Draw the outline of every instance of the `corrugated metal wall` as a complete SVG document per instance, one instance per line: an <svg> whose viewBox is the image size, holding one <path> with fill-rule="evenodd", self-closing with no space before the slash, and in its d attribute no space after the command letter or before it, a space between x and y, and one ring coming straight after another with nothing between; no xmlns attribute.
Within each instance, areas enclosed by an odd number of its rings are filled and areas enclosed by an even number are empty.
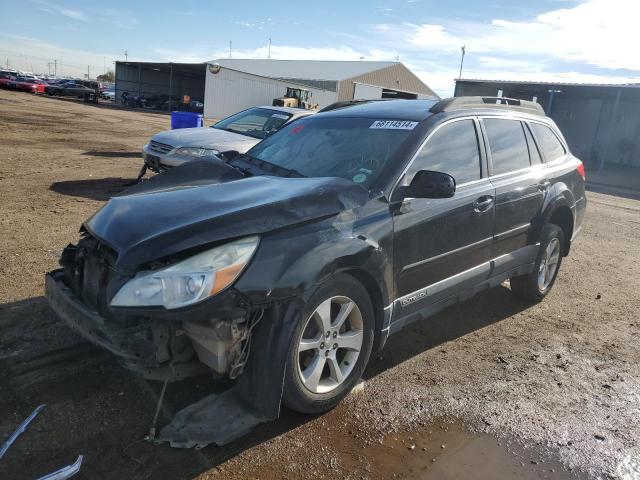
<svg viewBox="0 0 640 480"><path fill-rule="evenodd" d="M247 108L264 105L271 105L274 98L282 97L285 93L288 86L297 87L301 86L287 82L249 74L224 68L216 74L207 71L206 76L204 117L219 119ZM320 109L336 101L337 93L303 86L313 94L312 101L319 104Z"/></svg>
<svg viewBox="0 0 640 480"><path fill-rule="evenodd" d="M464 81L457 81L455 96L473 95L488 96L496 96L501 89L503 96L530 100L536 97L547 113L556 123L563 133L573 153L584 161L588 167L600 169L606 164L617 164L640 167L640 97L640 88L619 86L565 85ZM550 90L555 90L552 103Z"/></svg>
<svg viewBox="0 0 640 480"><path fill-rule="evenodd" d="M399 63L392 66L378 70L362 75L341 81L339 87L338 100L350 100L354 98L355 83L361 83L405 92L418 94L420 99L425 96L438 98L438 96L414 74L402 64Z"/></svg>

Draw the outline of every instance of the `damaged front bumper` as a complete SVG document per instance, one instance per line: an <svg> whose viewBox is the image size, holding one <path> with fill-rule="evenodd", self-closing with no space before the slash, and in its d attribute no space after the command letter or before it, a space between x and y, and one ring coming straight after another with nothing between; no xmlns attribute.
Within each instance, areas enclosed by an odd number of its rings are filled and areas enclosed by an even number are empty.
<svg viewBox="0 0 640 480"><path fill-rule="evenodd" d="M252 322L249 318L250 335L240 344L245 345L250 340L254 346L250 357L247 345L242 374L231 388L219 394L212 394L178 412L170 423L159 432L156 442L166 442L177 448L201 448L209 444L224 445L244 435L259 423L275 419L279 416L286 354L286 339L296 324L302 306L296 302L275 304L270 307L267 321L259 321L266 315L264 310L258 308L259 316ZM212 371L210 367L201 361L194 347L198 342L193 341L186 335L179 322L156 318L150 318L143 322L126 326L115 326L101 315L84 304L66 283L64 270L60 269L47 274L45 281L45 295L53 310L71 328L90 341L115 354L127 368L137 371L148 379L170 381L179 380L185 377ZM153 341L164 335L153 330L160 325L167 327L166 334L174 339L184 340L181 356L175 356L163 363L156 360L164 354ZM205 335L202 340L205 344L212 339ZM228 299L223 303L228 304L232 301ZM202 311L195 314L202 317ZM280 322L272 322L277 317Z"/></svg>
<svg viewBox="0 0 640 480"><path fill-rule="evenodd" d="M228 307L238 299L231 293L204 308L196 309L191 314L170 312L159 309L148 311L145 316L131 314L129 309L123 309L123 313L115 318L109 318L88 306L65 281L65 271L60 269L48 273L45 278L45 295L52 309L69 327L91 342L113 353L125 367L138 373L151 380L174 381L210 372L214 377L225 377L235 378L242 373L248 352L245 344L248 340L251 321L254 317L246 310ZM218 317L214 314L217 304L223 315L236 315L233 319Z"/></svg>
<svg viewBox="0 0 640 480"><path fill-rule="evenodd" d="M45 277L45 296L54 312L73 330L91 342L109 351L125 362L140 363L144 359L154 355L155 349L146 339L150 334L149 327L141 325L128 329L116 329L106 327L104 318L90 309L83 303L77 299L71 289L65 285L63 280L64 272L60 269L48 273ZM145 340L135 340L141 337Z"/></svg>

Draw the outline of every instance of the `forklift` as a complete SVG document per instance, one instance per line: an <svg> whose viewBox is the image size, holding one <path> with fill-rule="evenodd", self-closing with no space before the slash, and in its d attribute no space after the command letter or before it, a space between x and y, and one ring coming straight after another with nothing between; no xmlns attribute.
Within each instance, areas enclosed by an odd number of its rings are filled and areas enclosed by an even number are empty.
<svg viewBox="0 0 640 480"><path fill-rule="evenodd" d="M311 92L305 89L292 87L287 87L286 93L284 97L274 99L272 105L276 106L298 108L310 110L318 109L318 104L309 102L312 96Z"/></svg>

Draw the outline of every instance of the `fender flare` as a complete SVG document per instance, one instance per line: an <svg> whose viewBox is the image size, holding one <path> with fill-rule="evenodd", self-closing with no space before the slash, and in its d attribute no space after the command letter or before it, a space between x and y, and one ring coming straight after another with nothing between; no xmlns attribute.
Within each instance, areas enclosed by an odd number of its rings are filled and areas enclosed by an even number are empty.
<svg viewBox="0 0 640 480"><path fill-rule="evenodd" d="M571 220L569 225L560 225L564 230L569 229L569 232L566 232L565 250L564 255L566 256L570 250L571 236L576 222L575 213L575 202L572 193L564 183L556 183L548 201L546 201L542 211L532 230L532 239L534 243L538 241L545 224L549 223L552 218L561 210L565 210L569 212Z"/></svg>

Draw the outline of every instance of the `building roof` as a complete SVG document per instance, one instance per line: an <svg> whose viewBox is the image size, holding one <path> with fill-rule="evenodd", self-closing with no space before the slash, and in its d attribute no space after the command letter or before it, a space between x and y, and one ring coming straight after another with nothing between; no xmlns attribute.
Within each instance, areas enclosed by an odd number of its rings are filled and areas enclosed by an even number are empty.
<svg viewBox="0 0 640 480"><path fill-rule="evenodd" d="M507 84L543 85L556 86L574 86L597 87L621 87L640 88L640 83L621 83L617 84L611 83L589 83L567 82L539 81L504 80L488 79L469 79L466 78L462 79L455 79L455 82L467 82L484 83Z"/></svg>
<svg viewBox="0 0 640 480"><path fill-rule="evenodd" d="M287 60L265 59L234 59L224 58L211 61L207 63L217 63L222 67L255 75L276 78L292 78L312 80L323 80L340 81L392 66L400 62L364 61L336 61L314 60Z"/></svg>
<svg viewBox="0 0 640 480"><path fill-rule="evenodd" d="M317 113L316 116L329 117L338 117L367 118L383 120L394 120L421 121L434 114L430 110L437 102L434 100L409 100L399 99L397 100L386 100L365 102L346 108Z"/></svg>

